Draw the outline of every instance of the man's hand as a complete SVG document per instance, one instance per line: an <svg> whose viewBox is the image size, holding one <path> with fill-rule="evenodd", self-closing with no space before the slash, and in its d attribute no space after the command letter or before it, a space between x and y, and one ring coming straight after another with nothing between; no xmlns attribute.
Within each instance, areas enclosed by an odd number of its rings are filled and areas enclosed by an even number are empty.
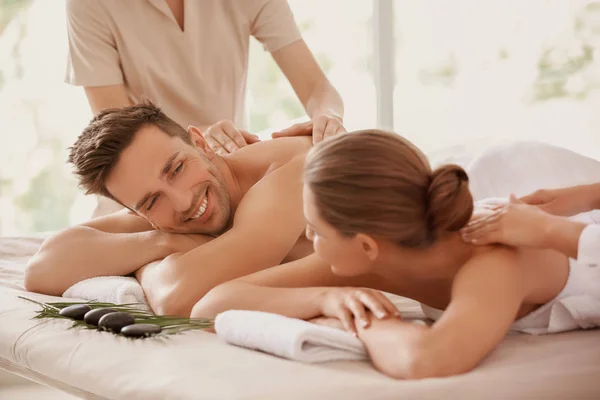
<svg viewBox="0 0 600 400"><path fill-rule="evenodd" d="M462 238L466 242L478 245L484 245L498 243L514 246L543 248L547 246L547 229L554 217L535 206L526 204L511 195L508 204L487 204L476 205L476 210L472 219L461 231Z"/></svg>
<svg viewBox="0 0 600 400"><path fill-rule="evenodd" d="M274 132L272 135L273 138L296 136L304 136L313 135L313 144L314 144L340 133L345 133L346 131L340 118L323 114L321 114L316 116L313 120L292 125L292 126L278 132Z"/></svg>
<svg viewBox="0 0 600 400"><path fill-rule="evenodd" d="M214 239L213 237L207 235L197 234L189 234L167 233L163 233L167 238L168 246L172 253L186 253Z"/></svg>
<svg viewBox="0 0 600 400"><path fill-rule="evenodd" d="M261 140L255 135L243 130L238 129L230 120L222 120L207 128L202 134L204 138L212 149L217 153L222 155L223 154L231 153L249 144L253 144Z"/></svg>
<svg viewBox="0 0 600 400"><path fill-rule="evenodd" d="M593 209L600 197L598 194L598 185L582 185L558 189L542 189L521 198L521 201L527 204L534 205L547 212L554 215L565 216L572 216Z"/></svg>

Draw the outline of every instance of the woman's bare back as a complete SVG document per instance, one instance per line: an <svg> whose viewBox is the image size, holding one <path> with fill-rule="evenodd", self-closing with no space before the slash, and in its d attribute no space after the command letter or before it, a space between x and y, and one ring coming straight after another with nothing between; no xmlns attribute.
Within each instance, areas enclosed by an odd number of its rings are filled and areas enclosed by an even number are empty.
<svg viewBox="0 0 600 400"><path fill-rule="evenodd" d="M523 282L524 298L515 320L528 314L540 306L550 301L559 294L565 285L569 274L569 261L566 256L553 250L545 250L520 248L516 250L518 254L517 261L523 274ZM444 310L450 302L451 298L453 281L461 266L450 272L447 277L436 279L418 280L420 279L411 280L403 279L393 283L391 287L386 290L398 295L410 298L438 310ZM484 253L495 251L496 246L486 246L477 249L470 261Z"/></svg>

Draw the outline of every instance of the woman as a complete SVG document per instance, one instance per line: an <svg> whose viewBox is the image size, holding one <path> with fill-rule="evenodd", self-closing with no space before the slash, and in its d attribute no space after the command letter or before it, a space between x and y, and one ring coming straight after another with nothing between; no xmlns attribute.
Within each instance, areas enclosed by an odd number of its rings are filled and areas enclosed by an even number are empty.
<svg viewBox="0 0 600 400"><path fill-rule="evenodd" d="M312 240L316 254L305 259L258 273L217 287L195 306L192 316L210 316L231 308L261 310L304 319L323 316L339 318L345 329L355 332L364 343L376 368L394 378L421 378L453 375L469 371L494 349L511 327L521 330L535 329L539 332L548 329L551 303L565 287L571 289L568 257L556 251L513 248L501 246L474 246L463 241L459 232L469 222L473 209L473 200L469 190L467 173L458 165L448 165L432 170L425 156L410 142L396 134L367 130L337 137L316 146L307 157L304 176L304 211L307 222L306 236ZM396 308L381 294L373 288L418 300L428 315L437 320L432 326L423 326L405 322L395 316ZM342 287L332 288L327 286L354 286L363 288Z"/></svg>

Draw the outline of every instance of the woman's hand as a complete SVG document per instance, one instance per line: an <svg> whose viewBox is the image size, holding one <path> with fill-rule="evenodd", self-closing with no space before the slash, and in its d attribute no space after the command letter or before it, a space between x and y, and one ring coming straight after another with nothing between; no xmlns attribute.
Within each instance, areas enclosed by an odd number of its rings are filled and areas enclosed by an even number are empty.
<svg viewBox="0 0 600 400"><path fill-rule="evenodd" d="M356 337L357 333L355 323L358 323L362 328L366 328L371 324L367 312L370 310L377 319L384 319L391 316L399 316L399 312L393 304L384 294L377 290L362 288L331 288L324 293L320 302L321 312L324 316L329 317L338 318L341 322L345 330L352 332Z"/></svg>
<svg viewBox="0 0 600 400"><path fill-rule="evenodd" d="M480 245L499 243L512 246L533 247L541 248L546 246L547 231L554 217L536 206L526 204L511 194L508 204L490 206L474 217L461 232L463 240L469 243Z"/></svg>

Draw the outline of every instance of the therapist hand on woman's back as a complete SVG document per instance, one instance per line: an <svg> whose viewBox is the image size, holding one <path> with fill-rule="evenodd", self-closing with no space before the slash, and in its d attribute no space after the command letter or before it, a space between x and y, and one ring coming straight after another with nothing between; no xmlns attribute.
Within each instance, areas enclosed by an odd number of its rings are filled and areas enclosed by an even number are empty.
<svg viewBox="0 0 600 400"><path fill-rule="evenodd" d="M507 204L493 204L489 206L484 202L476 205L473 217L466 227L461 230L461 235L464 241L470 243L478 245L485 245L497 243L522 247L546 247L547 240L545 232L549 222L553 217L539 207L527 204L511 195Z"/></svg>
<svg viewBox="0 0 600 400"><path fill-rule="evenodd" d="M549 235L556 234L556 226L565 224L554 216L572 216L584 212L600 208L600 184L588 184L556 189L544 189L538 190L517 200L513 195L506 205L494 200L490 201L483 200L477 204L470 222L461 232L464 241L479 245L498 243L515 246L532 247L548 247Z"/></svg>
<svg viewBox="0 0 600 400"><path fill-rule="evenodd" d="M586 223L575 221L565 217L600 208L600 184L587 184L559 189L539 190L518 200L512 194L510 200L507 204L487 204L483 201L475 207L481 211L474 212L471 222L461 231L462 239L467 242L478 245L497 243L514 246L544 248L550 248L561 252L571 258L579 259L580 238L586 228ZM584 253L595 250L589 250L589 243L597 243L593 231L589 231L593 238L583 242Z"/></svg>

